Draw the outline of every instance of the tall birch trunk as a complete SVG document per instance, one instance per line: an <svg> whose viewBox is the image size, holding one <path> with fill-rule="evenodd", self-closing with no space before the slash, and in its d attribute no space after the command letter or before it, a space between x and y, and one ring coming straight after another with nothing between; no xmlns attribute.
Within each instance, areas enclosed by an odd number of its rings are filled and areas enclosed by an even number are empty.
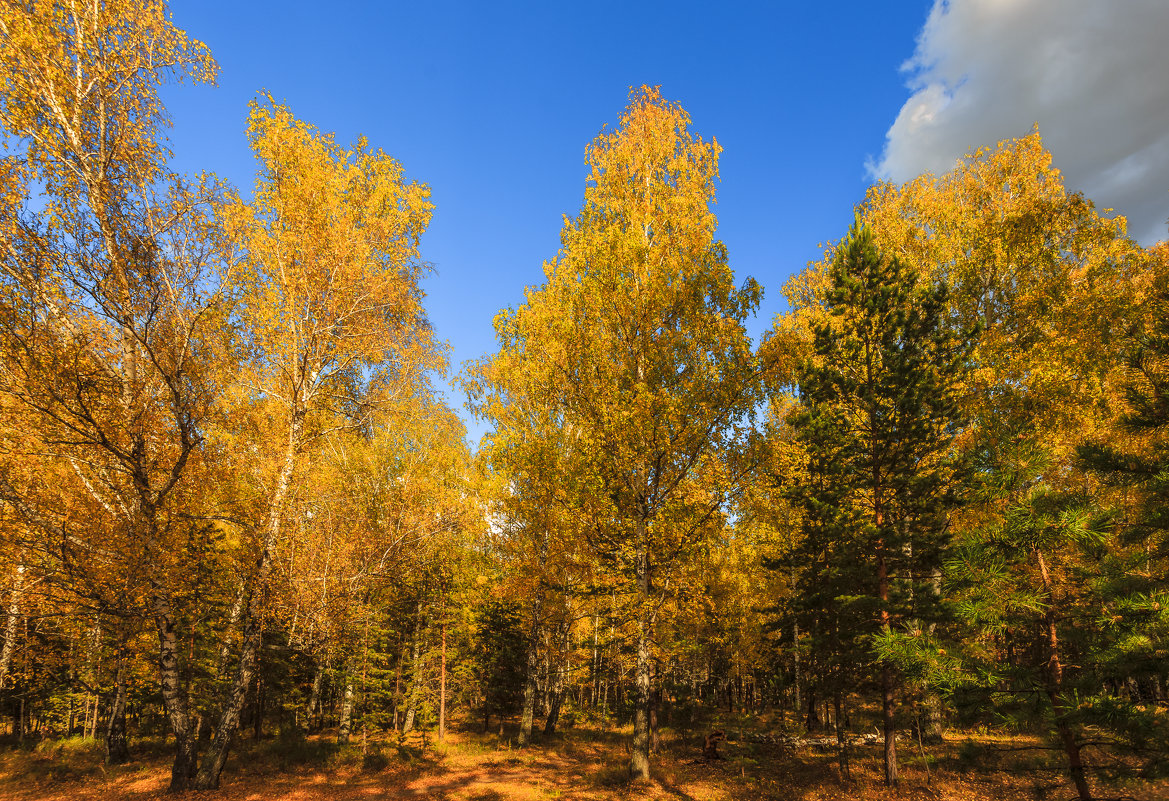
<svg viewBox="0 0 1169 801"><path fill-rule="evenodd" d="M416 615L415 627L412 650L412 670L409 699L402 730L403 735L410 733L414 727L419 699L421 693L422 671L422 656L421 652L423 629L423 610L420 602Z"/></svg>
<svg viewBox="0 0 1169 801"><path fill-rule="evenodd" d="M345 683L340 715L338 738L338 744L347 745L350 741L352 726L353 700L354 694L354 684L351 676L347 674Z"/></svg>
<svg viewBox="0 0 1169 801"><path fill-rule="evenodd" d="M650 648L651 626L649 596L649 556L645 544L645 521L638 522L639 530L639 543L643 552L637 557L636 572L638 592L638 631L635 673L636 689L636 699L633 740L631 754L631 777L635 780L647 781L650 777L650 738L649 723L651 699Z"/></svg>
<svg viewBox="0 0 1169 801"><path fill-rule="evenodd" d="M591 665L592 673L590 706L595 710L598 705L598 701L600 681L600 675L599 626L600 622L599 610L594 614L593 623L593 652Z"/></svg>
<svg viewBox="0 0 1169 801"><path fill-rule="evenodd" d="M404 637L400 634L400 646L395 669L395 676L393 698L393 719L392 724L394 732L400 732L403 714L402 669L406 659L408 647Z"/></svg>
<svg viewBox="0 0 1169 801"><path fill-rule="evenodd" d="M4 687L15 651L15 645L17 637L24 578L26 568L22 557L15 567L9 605L6 614L4 643L0 653L0 690Z"/></svg>
<svg viewBox="0 0 1169 801"><path fill-rule="evenodd" d="M126 634L124 630L120 630L118 648L116 671L115 690L106 731L106 763L113 765L125 764L130 758L128 746L127 729L125 715L127 661Z"/></svg>
<svg viewBox="0 0 1169 801"><path fill-rule="evenodd" d="M236 676L220 715L214 736L198 772L194 786L200 790L216 789L235 735L238 730L242 712L254 677L256 660L261 640L263 604L272 557L272 550L279 536L284 507L294 471L304 422L304 411L295 410L292 418L284 460L271 497L264 540L244 610L244 627Z"/></svg>
<svg viewBox="0 0 1169 801"><path fill-rule="evenodd" d="M151 606L159 638L158 667L164 706L176 740L176 751L171 774L170 792L186 791L195 775L197 766L197 741L189 709L187 690L180 671L178 643L175 631L175 615L165 594L155 586Z"/></svg>
<svg viewBox="0 0 1169 801"><path fill-rule="evenodd" d="M565 676L571 668L570 661L570 644L571 624L567 621L560 627L563 634L561 655L564 663L557 668L552 686L552 693L550 709L546 719L543 733L547 737L553 736L556 730L565 694Z"/></svg>
<svg viewBox="0 0 1169 801"><path fill-rule="evenodd" d="M444 611L441 627L440 677L439 707L438 718L438 739L441 743L445 737L446 703L447 639L447 623L445 613L445 602Z"/></svg>

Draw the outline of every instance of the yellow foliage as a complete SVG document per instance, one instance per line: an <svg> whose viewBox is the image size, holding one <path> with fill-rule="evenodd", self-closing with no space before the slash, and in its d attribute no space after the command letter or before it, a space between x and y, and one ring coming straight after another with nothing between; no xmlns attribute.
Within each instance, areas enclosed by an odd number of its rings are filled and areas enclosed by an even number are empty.
<svg viewBox="0 0 1169 801"><path fill-rule="evenodd" d="M970 152L955 170L939 176L924 174L903 185L883 183L872 186L857 214L872 228L877 247L947 286L956 323L979 336L965 392L968 410L984 424L996 421L1031 425L1063 443L1055 449L1064 454L1098 417L1110 394L1110 351L1118 322L1125 318L1139 250L1125 235L1125 218L1103 216L1082 195L1068 192L1037 130L1027 136ZM799 329L815 318L833 249L830 245L821 261L788 283L787 291Z"/></svg>

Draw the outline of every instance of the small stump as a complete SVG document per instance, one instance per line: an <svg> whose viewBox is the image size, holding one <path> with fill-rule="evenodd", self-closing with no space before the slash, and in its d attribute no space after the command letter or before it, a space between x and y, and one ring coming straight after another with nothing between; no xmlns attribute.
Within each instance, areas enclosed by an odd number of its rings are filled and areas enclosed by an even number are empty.
<svg viewBox="0 0 1169 801"><path fill-rule="evenodd" d="M718 752L718 743L726 741L726 734L722 731L713 731L705 736L702 751L702 760L709 761L719 760L723 758Z"/></svg>

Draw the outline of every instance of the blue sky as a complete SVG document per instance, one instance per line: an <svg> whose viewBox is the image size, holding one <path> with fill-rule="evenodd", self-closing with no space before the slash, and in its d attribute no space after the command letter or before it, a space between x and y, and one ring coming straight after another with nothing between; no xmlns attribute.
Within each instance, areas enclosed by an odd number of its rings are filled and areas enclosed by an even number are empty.
<svg viewBox="0 0 1169 801"><path fill-rule="evenodd" d="M437 270L426 283L429 313L440 337L452 345L452 370L495 349L491 321L498 309L521 302L523 287L542 281L541 263L556 255L562 215L576 213L584 193L584 148L605 124L615 124L633 85L652 84L687 110L698 133L723 145L717 212L736 275L760 280L766 295L751 332L757 337L785 307L781 290L786 278L819 255L819 244L843 234L872 177L865 164L883 165L887 134L920 85L932 79L924 62L911 74L899 68L923 47L919 37L934 5L930 0L840 3L549 2L535 3L437 2L242 2L173 0L174 23L209 45L221 68L217 87L168 86L163 95L174 121L171 139L179 171L211 170L249 193L255 169L244 135L247 104L262 89L290 105L295 114L347 142L362 134L403 164L409 176L432 186L435 215L423 242L423 255ZM1025 107L994 136L1022 136L1036 118ZM898 143L898 170L915 150L913 140ZM967 146L956 142L941 157L953 161ZM461 409L461 396L451 393L451 404Z"/></svg>
<svg viewBox="0 0 1169 801"><path fill-rule="evenodd" d="M182 171L212 170L247 193L256 170L244 136L247 103L263 88L290 105L296 115L348 142L361 133L402 163L408 175L431 186L436 210L422 250L437 272L426 283L429 313L440 337L451 343L453 367L494 350L492 319L499 309L521 302L523 287L543 281L542 262L555 256L563 214L575 214L584 195L584 148L605 124L615 124L633 85L656 84L690 113L694 131L723 145L717 213L737 276L760 280L766 295L752 333L761 333L784 306L781 288L787 277L817 255L817 243L842 234L869 181L864 161L880 154L886 130L907 94L898 66L913 53L914 37L928 13L928 2L858 3L846 13L827 4L593 3L277 3L179 0L171 5L176 25L208 44L221 67L217 87L171 86L163 95L175 123L171 135L177 166Z"/></svg>

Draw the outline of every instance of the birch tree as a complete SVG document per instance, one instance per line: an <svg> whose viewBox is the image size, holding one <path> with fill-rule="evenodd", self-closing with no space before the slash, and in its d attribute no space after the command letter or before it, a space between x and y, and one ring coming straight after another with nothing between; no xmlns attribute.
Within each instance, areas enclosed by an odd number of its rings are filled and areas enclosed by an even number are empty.
<svg viewBox="0 0 1169 801"><path fill-rule="evenodd" d="M586 150L590 174L581 212L564 223L560 256L545 266L546 284L529 292L524 306L504 314L499 326L501 347L496 363L525 371L551 390L540 402L553 405L572 441L565 469L577 484L571 504L587 522L582 532L592 553L621 582L633 622L636 653L636 697L631 772L637 779L649 779L652 683L659 590L675 567L716 523L742 469L735 456L745 451L746 423L760 397L760 372L743 324L759 303L760 289L751 279L736 289L724 246L715 237L716 220L712 209L720 147L690 134L688 114L651 87L635 91L617 129L600 134Z"/></svg>
<svg viewBox="0 0 1169 801"><path fill-rule="evenodd" d="M284 530L290 493L306 453L332 432L369 426L375 410L394 400L412 396L424 388L428 371L441 365L442 357L423 312L420 281L425 269L418 257L418 241L432 214L428 187L405 179L401 165L363 140L346 149L270 99L252 104L248 129L251 146L261 166L252 202L230 197L222 212L226 235L240 247L242 266L231 288L237 299L237 324L246 353L238 392L255 404L272 449L261 465L269 472L251 533L256 561L246 578L236 672L196 783L199 788L215 788L235 733L253 675L274 554Z"/></svg>
<svg viewBox="0 0 1169 801"><path fill-rule="evenodd" d="M146 585L144 611L156 623L161 691L177 744L171 787L184 789L194 768L195 748L178 644L180 621L173 598L178 584L176 501L201 442L200 428L210 396L207 348L217 302L214 268L218 255L208 218L209 189L185 184L169 171L164 133L167 121L156 90L166 79L212 82L216 68L205 46L172 25L165 3L128 0L83 3L8 0L0 4L0 128L10 153L3 163L5 214L0 215L0 276L8 298L1 325L6 348L0 383L47 445L35 458L63 467L72 504L50 506L28 487L0 480L0 494L30 525L56 534L87 561L115 576L138 577ZM97 512L102 526L67 527L68 515L85 508Z"/></svg>

